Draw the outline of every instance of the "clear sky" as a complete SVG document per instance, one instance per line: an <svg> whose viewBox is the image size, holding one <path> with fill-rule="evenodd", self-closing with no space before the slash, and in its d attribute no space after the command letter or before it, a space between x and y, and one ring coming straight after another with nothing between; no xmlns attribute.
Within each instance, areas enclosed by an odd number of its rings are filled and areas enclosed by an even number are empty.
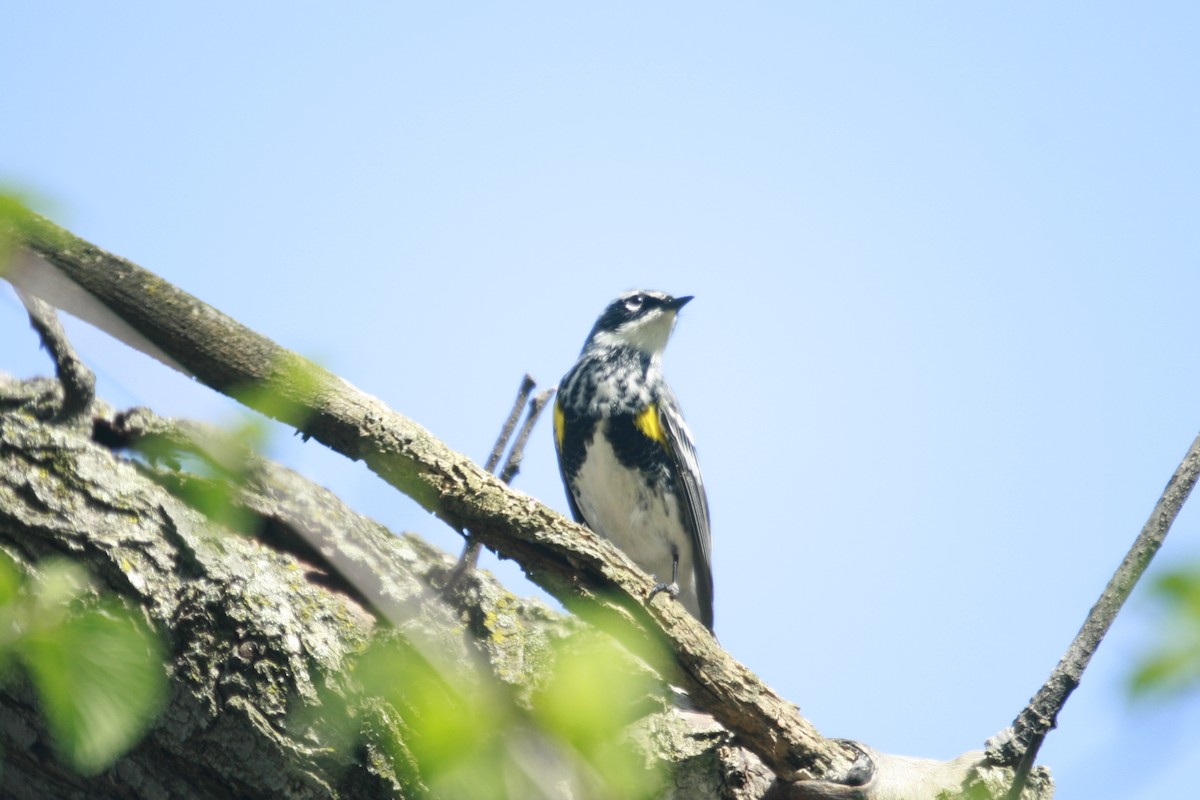
<svg viewBox="0 0 1200 800"><path fill-rule="evenodd" d="M826 734L854 738L886 751L942 758L973 748L1009 722L1054 666L1200 427L1197 315L1200 289L1200 5L1189 3L518 3L340 4L313 11L296 4L75 3L7 3L0 24L0 184L36 194L38 207L75 232L148 268L279 342L316 359L482 462L525 371L549 387L570 366L598 312L617 293L635 286L697 296L683 313L664 363L697 439L713 514L717 632L724 646L791 700ZM1128 702L1123 681L1155 633L1156 609L1137 592L1042 750L1064 799L1190 796L1200 740L1200 697L1147 707ZM109 401L217 421L236 419L233 404L78 324L70 327ZM274 454L396 530L413 530L456 552L458 537L365 470L279 432ZM25 376L49 370L11 290L0 287L0 370ZM516 487L566 512L548 426L541 427ZM1181 516L1154 570L1200 554L1200 497ZM516 592L534 593L514 565L484 559Z"/></svg>

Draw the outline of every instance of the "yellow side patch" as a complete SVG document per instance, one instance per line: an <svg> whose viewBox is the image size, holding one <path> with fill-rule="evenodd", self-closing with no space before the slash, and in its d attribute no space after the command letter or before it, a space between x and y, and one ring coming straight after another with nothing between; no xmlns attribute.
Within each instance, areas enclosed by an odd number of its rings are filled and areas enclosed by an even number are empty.
<svg viewBox="0 0 1200 800"><path fill-rule="evenodd" d="M661 444L666 445L666 438L659 419L657 405L653 403L635 417L635 426L647 437Z"/></svg>
<svg viewBox="0 0 1200 800"><path fill-rule="evenodd" d="M556 400L554 405L553 420L555 439L558 450L561 452L565 433L565 416L560 403Z"/></svg>

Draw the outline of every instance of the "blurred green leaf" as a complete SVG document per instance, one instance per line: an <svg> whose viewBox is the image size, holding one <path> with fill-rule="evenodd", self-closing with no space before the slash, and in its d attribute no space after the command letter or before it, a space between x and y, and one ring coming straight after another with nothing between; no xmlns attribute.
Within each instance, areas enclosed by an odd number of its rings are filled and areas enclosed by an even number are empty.
<svg viewBox="0 0 1200 800"><path fill-rule="evenodd" d="M626 740L626 727L646 712L646 693L659 689L627 654L601 634L592 633L558 644L551 675L536 695L532 712L486 670L476 670L455 657L446 662L394 634L382 634L357 661L352 672L361 694L358 704L370 708L374 698L382 701L402 719L397 741L391 744L391 762L414 792L438 798L470 797L476 800L525 800L571 796L581 800L618 797L632 799L655 796L663 785L662 774L646 766L644 757ZM326 719L347 721L355 715L326 710ZM347 729L339 725L331 741L344 741Z"/></svg>
<svg viewBox="0 0 1200 800"><path fill-rule="evenodd" d="M48 725L65 758L79 771L89 774L103 770L137 741L152 722L165 697L166 683L161 644L142 622L117 603L109 603L74 612L55 625L38 625L19 642L19 655L39 695Z"/></svg>
<svg viewBox="0 0 1200 800"><path fill-rule="evenodd" d="M24 625L19 600L19 593L23 582L21 573L14 562L0 550L0 681L4 681L7 676L14 644L19 639Z"/></svg>
<svg viewBox="0 0 1200 800"><path fill-rule="evenodd" d="M239 501L239 494L252 477L257 449L265 445L268 433L264 421L244 415L244 419L235 426L231 425L228 431L211 434L200 444L181 437L155 434L143 436L132 445L132 450L143 457L153 469L165 464L173 474L159 473L156 479L172 493L216 523L238 532L250 533L258 526L259 518Z"/></svg>
<svg viewBox="0 0 1200 800"><path fill-rule="evenodd" d="M1131 673L1128 684L1130 693L1135 699L1164 698L1193 690L1200 685L1200 562L1174 569L1156 578L1151 587L1151 596L1163 611L1162 621L1157 632L1158 644L1152 646Z"/></svg>
<svg viewBox="0 0 1200 800"><path fill-rule="evenodd" d="M209 479L181 473L177 484L171 488L173 494L217 524L235 532L251 534L259 524L259 518L249 509L243 506L237 499L242 483L217 478Z"/></svg>
<svg viewBox="0 0 1200 800"><path fill-rule="evenodd" d="M58 625L69 610L69 605L88 589L89 579L85 570L77 564L61 558L51 558L39 563L39 574L32 587L32 602L30 606L31 626L39 628L50 628Z"/></svg>
<svg viewBox="0 0 1200 800"><path fill-rule="evenodd" d="M49 205L43 198L35 197L26 192L19 192L7 187L0 190L0 278L6 273L11 258L18 244L28 235L33 218L30 208L36 206L44 208Z"/></svg>
<svg viewBox="0 0 1200 800"><path fill-rule="evenodd" d="M1183 690L1200 680L1200 647L1182 648L1184 649L1161 650L1142 660L1132 676L1130 684L1131 693L1136 697L1173 694Z"/></svg>
<svg viewBox="0 0 1200 800"><path fill-rule="evenodd" d="M1200 563L1171 571L1159 577L1152 585L1151 590L1156 599L1165 605L1166 609L1175 615L1195 621L1200 621Z"/></svg>
<svg viewBox="0 0 1200 800"><path fill-rule="evenodd" d="M12 560L0 550L0 609L10 605L15 602L22 582L21 574ZM0 636L0 644L5 640Z"/></svg>
<svg viewBox="0 0 1200 800"><path fill-rule="evenodd" d="M650 680L633 672L631 658L611 640L596 634L582 632L557 644L553 672L535 699L535 713L548 729L586 749L596 742L611 739L639 716L640 701L653 690Z"/></svg>
<svg viewBox="0 0 1200 800"><path fill-rule="evenodd" d="M497 753L493 738L505 725L505 710L483 686L472 686L461 676L452 674L448 668L439 669L407 641L395 638L375 642L358 663L355 673L369 693L381 695L402 715L409 732L406 745L418 762L422 777L427 785L445 784L453 775L481 777L489 771L495 776ZM485 791L479 797L491 796Z"/></svg>
<svg viewBox="0 0 1200 800"><path fill-rule="evenodd" d="M326 377L319 368L302 358L288 353L272 364L272 376L264 381L239 387L232 392L233 396L245 405L256 410L269 417L286 421L294 427L302 430L309 416L308 406L318 404L323 393ZM298 396L305 400L293 400L291 396Z"/></svg>
<svg viewBox="0 0 1200 800"><path fill-rule="evenodd" d="M534 713L546 731L569 743L588 766L598 795L631 798L654 796L662 785L662 774L646 766L643 756L625 738L626 728L646 712L645 699L661 690L658 681L636 666L632 658L610 638L595 632L585 632L558 643L551 676L534 698Z"/></svg>

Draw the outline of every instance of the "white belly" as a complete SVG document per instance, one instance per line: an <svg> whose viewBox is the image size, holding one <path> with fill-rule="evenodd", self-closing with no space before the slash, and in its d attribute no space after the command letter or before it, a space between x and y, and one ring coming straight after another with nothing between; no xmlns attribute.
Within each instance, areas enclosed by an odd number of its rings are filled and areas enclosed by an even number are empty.
<svg viewBox="0 0 1200 800"><path fill-rule="evenodd" d="M574 483L580 490L575 495L576 502L589 527L615 544L642 569L664 583L672 581L673 558L677 553L679 561L678 581L680 592L679 598L694 616L700 617L699 603L696 591L691 537L682 521L679 503L673 495L660 496L638 473L623 466L606 439L598 429ZM599 424L607 426L607 419Z"/></svg>

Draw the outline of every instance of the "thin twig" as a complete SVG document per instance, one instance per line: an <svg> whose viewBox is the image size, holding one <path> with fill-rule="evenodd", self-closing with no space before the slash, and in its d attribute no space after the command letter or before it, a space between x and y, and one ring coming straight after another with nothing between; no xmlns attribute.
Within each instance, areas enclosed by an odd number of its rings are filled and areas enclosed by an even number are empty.
<svg viewBox="0 0 1200 800"><path fill-rule="evenodd" d="M1168 483L1144 527L1087 617L1080 631L1046 682L1014 721L1011 734L1000 746L994 759L1003 764L1017 764L1014 782L1007 796L1007 800L1019 798L1046 734L1056 726L1057 717L1070 694L1078 686L1084 670L1119 611L1158 550L1177 515L1200 476L1200 437L1198 435Z"/></svg>
<svg viewBox="0 0 1200 800"><path fill-rule="evenodd" d="M63 390L63 404L53 419L58 422L71 422L85 415L91 407L95 398L95 376L78 355L68 339L54 308L39 298L13 286L26 309L32 326L39 335L43 347L51 356L55 364L56 373Z"/></svg>
<svg viewBox="0 0 1200 800"><path fill-rule="evenodd" d="M526 402L536 385L531 375L526 374L523 378L510 413L504 424L484 467L487 472L494 473L518 421L523 408Z"/></svg>
<svg viewBox="0 0 1200 800"><path fill-rule="evenodd" d="M556 390L555 386L539 394L530 401L529 410L521 429L506 460L505 465L499 476L501 481L509 485L518 473L523 459L524 449L532 430L545 406Z"/></svg>
<svg viewBox="0 0 1200 800"><path fill-rule="evenodd" d="M523 378L513 405L485 465L485 471L494 474L509 440L512 435L526 402L536 385L531 375L526 374ZM462 579L476 568L481 551L480 543L471 538L468 530L468 538L458 561L448 574L444 589L451 592ZM523 447L524 441L521 437L528 438L528 420L523 428L514 448ZM511 453L508 459L511 463L512 457ZM510 481L501 478L506 484Z"/></svg>

